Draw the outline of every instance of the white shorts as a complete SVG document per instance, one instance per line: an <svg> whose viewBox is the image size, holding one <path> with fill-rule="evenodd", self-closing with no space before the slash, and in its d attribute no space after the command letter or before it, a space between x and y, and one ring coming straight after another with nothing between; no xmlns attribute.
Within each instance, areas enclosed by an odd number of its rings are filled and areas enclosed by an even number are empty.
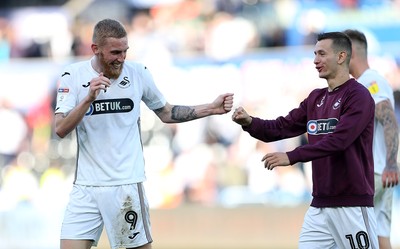
<svg viewBox="0 0 400 249"><path fill-rule="evenodd" d="M150 229L149 210L148 203L144 191L142 183L128 185L100 187L74 185L71 193L69 202L66 209L61 231L61 239L80 240L93 240L93 246L96 246L100 238L104 225L106 229L108 238L112 249L123 248L138 247L152 242Z"/></svg>
<svg viewBox="0 0 400 249"><path fill-rule="evenodd" d="M382 175L375 174L375 187L374 204L375 212L377 223L377 235L384 237L390 237L391 231L392 210L393 200L393 196L394 188L383 188L382 183L382 178L381 180Z"/></svg>
<svg viewBox="0 0 400 249"><path fill-rule="evenodd" d="M305 216L299 240L299 249L334 249L338 248L342 249L346 248L353 249L357 248L361 249L379 249L378 240L375 229L376 229L376 223L374 211L373 207L347 207L325 208L320 208L310 207Z"/></svg>

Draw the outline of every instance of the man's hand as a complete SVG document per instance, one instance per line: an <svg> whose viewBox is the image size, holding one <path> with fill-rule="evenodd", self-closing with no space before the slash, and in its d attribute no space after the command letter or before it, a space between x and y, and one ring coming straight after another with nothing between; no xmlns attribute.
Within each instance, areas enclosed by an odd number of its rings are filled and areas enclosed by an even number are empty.
<svg viewBox="0 0 400 249"><path fill-rule="evenodd" d="M102 74L104 73L100 73L98 77L94 78L90 81L90 87L88 96L92 102L93 101L96 99L100 92L100 90L104 90L106 92L108 87L110 87L111 83L110 79L109 79Z"/></svg>
<svg viewBox="0 0 400 249"><path fill-rule="evenodd" d="M215 114L223 114L227 113L231 111L233 106L233 93L226 93L220 95L213 101L212 105L215 109L216 110Z"/></svg>
<svg viewBox="0 0 400 249"><path fill-rule="evenodd" d="M382 176L382 180L383 188L387 188L394 187L399 184L399 169L397 165L392 165L390 166L386 166L383 172Z"/></svg>
<svg viewBox="0 0 400 249"><path fill-rule="evenodd" d="M266 169L271 170L276 167L279 166L290 166L290 162L288 157L286 153L282 152L277 152L273 153L269 153L265 155L262 159L263 162Z"/></svg>
<svg viewBox="0 0 400 249"><path fill-rule="evenodd" d="M252 120L252 119L248 113L247 113L243 107L239 107L237 108L236 108L232 116L232 120L238 124L242 126L247 126L251 124Z"/></svg>

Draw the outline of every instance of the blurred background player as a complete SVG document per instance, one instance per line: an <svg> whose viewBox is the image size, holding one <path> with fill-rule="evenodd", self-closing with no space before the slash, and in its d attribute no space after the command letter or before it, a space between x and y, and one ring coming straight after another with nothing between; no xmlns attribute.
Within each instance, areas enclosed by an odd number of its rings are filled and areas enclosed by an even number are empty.
<svg viewBox="0 0 400 249"><path fill-rule="evenodd" d="M375 70L371 69L368 62L368 49L366 35L358 30L349 29L344 31L350 38L352 42L352 55L350 63L350 74L354 77L369 90L375 102L375 112L374 133L373 148L375 179L375 190L374 203L377 222L377 231L380 249L391 249L390 237L394 187L399 183L399 169L397 163L397 158L399 142L398 125L394 110L394 96L392 88L386 79Z"/></svg>

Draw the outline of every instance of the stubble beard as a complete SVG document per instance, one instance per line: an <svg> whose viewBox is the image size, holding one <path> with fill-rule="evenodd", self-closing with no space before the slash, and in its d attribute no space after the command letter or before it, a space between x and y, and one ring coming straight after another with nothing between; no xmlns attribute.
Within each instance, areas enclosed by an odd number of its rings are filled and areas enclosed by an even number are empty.
<svg viewBox="0 0 400 249"><path fill-rule="evenodd" d="M120 75L122 71L123 65L123 63L122 62L119 68L114 68L113 64L115 63L113 62L109 63L104 60L104 55L105 54L101 53L99 55L99 60L101 68L103 68L103 72L105 76L111 79L117 79Z"/></svg>

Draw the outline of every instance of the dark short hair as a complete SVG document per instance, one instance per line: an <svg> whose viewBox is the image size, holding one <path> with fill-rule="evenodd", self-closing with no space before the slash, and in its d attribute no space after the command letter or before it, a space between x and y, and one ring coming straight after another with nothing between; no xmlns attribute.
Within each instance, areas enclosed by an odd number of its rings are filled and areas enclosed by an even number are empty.
<svg viewBox="0 0 400 249"><path fill-rule="evenodd" d="M96 24L94 28L92 40L93 43L99 45L103 45L105 41L106 38L117 38L117 39L126 37L127 33L123 25L118 21L111 19L103 19Z"/></svg>
<svg viewBox="0 0 400 249"><path fill-rule="evenodd" d="M347 29L342 32L348 35L351 40L356 42L360 44L367 50L368 45L367 43L367 39L364 33L358 30L352 29Z"/></svg>
<svg viewBox="0 0 400 249"><path fill-rule="evenodd" d="M318 34L317 39L317 41L319 41L327 39L331 39L332 41L332 48L333 48L335 52L343 51L344 50L347 54L347 60L349 64L352 53L352 44L351 40L348 35L342 32L325 32L327 33L322 33Z"/></svg>

